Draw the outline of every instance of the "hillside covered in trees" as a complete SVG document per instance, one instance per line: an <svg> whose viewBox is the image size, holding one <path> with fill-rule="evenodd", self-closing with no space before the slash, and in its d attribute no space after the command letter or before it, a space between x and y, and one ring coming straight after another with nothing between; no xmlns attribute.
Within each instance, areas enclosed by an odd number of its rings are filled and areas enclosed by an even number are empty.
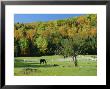
<svg viewBox="0 0 110 89"><path fill-rule="evenodd" d="M15 23L14 26L14 53L15 57L22 56L34 56L51 55L57 55L62 54L68 56L72 53L76 52L79 54L97 54L97 15L95 14L89 14L87 15L79 16L60 20L56 20L44 22L40 22L24 23Z"/></svg>

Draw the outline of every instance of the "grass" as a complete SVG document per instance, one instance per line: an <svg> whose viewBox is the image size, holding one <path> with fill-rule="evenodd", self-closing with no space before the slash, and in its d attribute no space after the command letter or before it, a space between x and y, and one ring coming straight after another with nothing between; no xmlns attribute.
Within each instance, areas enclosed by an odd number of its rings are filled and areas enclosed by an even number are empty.
<svg viewBox="0 0 110 89"><path fill-rule="evenodd" d="M96 58L96 55L87 55L85 56L81 55L77 57L78 61L78 67L75 67L73 62L71 58L68 58L64 59L63 56L55 55L54 56L50 56L34 57L17 57L15 58L14 69L14 75L17 76L96 76L97 74L97 61L95 60L91 60L94 59ZM32 71L26 74L24 74L26 66L27 67L28 67L32 69L36 69L36 71ZM47 60L47 64L39 64L39 60L42 58L45 58ZM24 63L23 61L25 58L26 62ZM57 66L54 66L54 64L57 64Z"/></svg>

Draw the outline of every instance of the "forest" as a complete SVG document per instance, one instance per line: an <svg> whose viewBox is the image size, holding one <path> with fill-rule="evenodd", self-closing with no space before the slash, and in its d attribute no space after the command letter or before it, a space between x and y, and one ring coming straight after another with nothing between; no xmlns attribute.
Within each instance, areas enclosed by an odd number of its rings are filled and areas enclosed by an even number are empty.
<svg viewBox="0 0 110 89"><path fill-rule="evenodd" d="M72 54L83 55L96 55L97 53L97 15L95 14L89 14L85 15L79 16L63 19L50 21L42 22L21 23L17 22L18 23L14 23L14 56L17 57L28 57L52 55L63 55L64 57L74 55Z"/></svg>

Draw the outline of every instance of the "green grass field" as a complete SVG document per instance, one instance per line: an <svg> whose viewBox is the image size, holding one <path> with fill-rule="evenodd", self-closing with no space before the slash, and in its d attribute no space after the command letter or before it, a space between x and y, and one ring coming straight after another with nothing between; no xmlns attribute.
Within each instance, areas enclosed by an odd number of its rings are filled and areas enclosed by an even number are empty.
<svg viewBox="0 0 110 89"><path fill-rule="evenodd" d="M54 56L50 56L34 57L15 57L14 70L14 75L17 76L96 76L97 74L97 61L94 59L96 59L96 55L80 55L77 57L78 61L78 67L75 67L73 62L71 58L72 57L65 58L64 60L63 56L55 55ZM47 64L40 64L39 61L42 57L43 58L47 60ZM28 71L28 73L25 73L25 68L36 69L35 71ZM54 64L57 64L57 66L54 66ZM23 61L24 59L25 61L25 62Z"/></svg>

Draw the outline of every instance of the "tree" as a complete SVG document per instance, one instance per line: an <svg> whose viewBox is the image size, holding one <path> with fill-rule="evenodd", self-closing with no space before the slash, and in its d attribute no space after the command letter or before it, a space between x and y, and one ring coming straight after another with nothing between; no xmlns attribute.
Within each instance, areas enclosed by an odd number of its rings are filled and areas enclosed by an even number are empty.
<svg viewBox="0 0 110 89"><path fill-rule="evenodd" d="M25 38L21 38L19 41L19 45L21 50L21 55L27 56L26 55L28 52L29 45L29 41Z"/></svg>
<svg viewBox="0 0 110 89"><path fill-rule="evenodd" d="M67 56L65 57L70 56L71 56L75 65L76 68L78 65L77 59L76 56L81 53L81 49L80 49L83 44L83 39L81 39L81 37L76 33L74 37L71 39L62 39L61 44L62 45L61 49L61 53L64 57Z"/></svg>
<svg viewBox="0 0 110 89"><path fill-rule="evenodd" d="M45 52L47 49L47 44L48 46L47 40L41 37L37 37L39 38L36 38L34 43L35 45L36 47L37 45L37 49L38 47L41 53L45 53Z"/></svg>
<svg viewBox="0 0 110 89"><path fill-rule="evenodd" d="M20 56L20 49L18 41L14 36L14 55L17 56L15 57Z"/></svg>

